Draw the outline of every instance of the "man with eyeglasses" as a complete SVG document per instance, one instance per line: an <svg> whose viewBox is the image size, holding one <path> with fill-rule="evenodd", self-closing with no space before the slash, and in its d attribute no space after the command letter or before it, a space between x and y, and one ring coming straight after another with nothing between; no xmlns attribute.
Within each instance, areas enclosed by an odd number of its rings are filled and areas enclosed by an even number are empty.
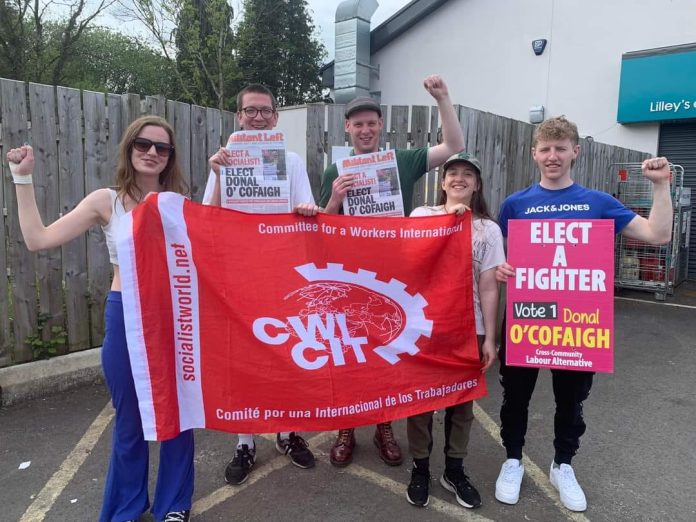
<svg viewBox="0 0 696 522"><path fill-rule="evenodd" d="M237 94L237 111L236 116L242 130L271 130L276 126L278 119L275 97L269 89L259 84L249 84ZM286 151L287 174L289 178L291 207L296 212L303 215L314 215L319 209L315 204L305 165L296 153ZM238 434L238 442L234 458L228 464L225 471L225 479L228 484L237 485L246 481L255 462L256 451L253 434ZM279 452L288 456L293 464L301 468L312 468L316 461L305 440L294 432L283 432L276 435L276 448ZM203 198L203 204L221 206L220 175L220 167L231 163L230 151L223 147L209 159L211 169Z"/></svg>
<svg viewBox="0 0 696 522"><path fill-rule="evenodd" d="M276 101L271 91L261 84L249 84L237 94L237 109L236 117L242 130L272 130L277 124L279 115L276 109ZM315 213L317 208L314 204L314 200L305 166L300 156L293 152L287 151L286 156L287 170L290 182L291 209L305 215ZM215 172L216 165L230 164L229 150L223 147L209 160L212 166L206 186L202 202L206 204L221 206L221 194L219 180L219 174Z"/></svg>

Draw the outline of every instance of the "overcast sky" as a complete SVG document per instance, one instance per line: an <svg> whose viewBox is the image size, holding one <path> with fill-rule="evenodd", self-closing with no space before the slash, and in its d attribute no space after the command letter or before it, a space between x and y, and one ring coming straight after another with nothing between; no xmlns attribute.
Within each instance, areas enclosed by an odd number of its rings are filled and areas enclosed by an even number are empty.
<svg viewBox="0 0 696 522"><path fill-rule="evenodd" d="M310 9L310 13L328 53L327 62L334 58L334 34L335 14L337 7L342 0L307 0ZM379 5L371 19L371 25L373 29L390 17L412 0L376 0ZM141 27L131 24L126 24L110 15L105 15L99 19L101 23L127 34L141 35L145 32ZM231 0L236 16L243 11L241 0ZM66 10L60 8L60 3L53 7L58 12Z"/></svg>
<svg viewBox="0 0 696 522"><path fill-rule="evenodd" d="M322 39L329 54L328 60L333 59L334 53L334 28L336 8L341 2L341 0L307 0L309 4L315 24L320 31ZM371 26L373 29L410 2L410 0L377 0L379 5L371 20Z"/></svg>

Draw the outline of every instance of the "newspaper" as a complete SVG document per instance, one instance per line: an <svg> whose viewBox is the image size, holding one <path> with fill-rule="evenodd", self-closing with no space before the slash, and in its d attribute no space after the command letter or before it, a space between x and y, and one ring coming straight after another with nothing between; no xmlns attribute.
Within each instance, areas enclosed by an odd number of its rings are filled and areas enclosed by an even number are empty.
<svg viewBox="0 0 696 522"><path fill-rule="evenodd" d="M282 132L270 131L241 131L231 134L226 148L231 151L233 156L230 164L220 171L221 202L223 207L253 213L290 213L290 184L288 179L284 136Z"/></svg>
<svg viewBox="0 0 696 522"><path fill-rule="evenodd" d="M348 191L343 203L344 214L355 216L404 216L404 211L395 152L391 150L345 157L336 163L339 176L342 175L351 174L355 176L355 182L352 189Z"/></svg>

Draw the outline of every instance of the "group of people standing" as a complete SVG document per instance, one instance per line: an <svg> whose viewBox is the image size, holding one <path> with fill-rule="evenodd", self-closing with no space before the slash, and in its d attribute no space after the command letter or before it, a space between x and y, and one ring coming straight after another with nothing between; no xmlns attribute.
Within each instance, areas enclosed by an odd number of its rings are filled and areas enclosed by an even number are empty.
<svg viewBox="0 0 696 522"><path fill-rule="evenodd" d="M444 80L435 74L424 79L424 87L436 101L442 121L442 143L429 147L395 151L405 213L414 216L472 212L472 250L475 318L482 372L494 364L499 284L514 276L514 267L506 263L504 249L508 220L527 218L526 209L543 205L546 211L534 214L535 219L614 219L617 233L656 244L670 241L672 214L669 186L669 165L664 157L644 161L644 174L654 183L654 203L648 219L637 215L607 194L582 187L572 181L571 169L580 150L577 127L563 117L548 119L535 129L532 154L540 173L540 182L505 199L497 223L490 213L483 195L484 169L478 159L464 151L464 138ZM56 248L82 234L95 224L103 227L114 275L105 310L106 330L102 352L104 372L116 412L111 455L100 520L118 522L138 519L150 506L147 488L148 443L144 440L127 350L115 234L119 219L141 202L149 192L171 191L189 193L177 160L176 141L171 126L161 118L146 115L130 124L120 143L115 188L99 189L89 194L73 209L48 226L43 226L32 185L34 158L30 145L10 150L7 157L16 188L20 227L29 250ZM572 511L585 511L587 501L570 465L585 429L581 406L591 390L593 373L552 369L556 411L554 421L555 453L550 470L550 481L559 492L562 503ZM527 428L528 408L539 369L506 366L504 334L499 353L503 401L501 409L501 436L507 455L496 484L495 496L501 503L517 504L524 472L522 453ZM151 510L156 519L171 522L189 520L193 491L193 433L189 430L161 444L157 485ZM445 468L439 482L464 508L481 506L481 497L463 469L474 414L472 402L446 407L444 422ZM355 180L351 175L339 176L334 164L323 172L319 205L315 204L305 166L298 155L288 151L285 157L293 211L309 217L319 212L338 213ZM414 463L405 497L414 506L427 506L429 499L433 411L407 418L408 448ZM358 97L345 107L345 126L355 155L379 151L379 137L384 123L380 104L368 97ZM237 118L243 130L271 130L278 122L276 99L266 87L252 83L237 95ZM223 476L230 485L246 481L256 461L254 434L239 434L236 448ZM306 441L296 432L277 433L276 448L300 468L312 468L316 461ZM423 174L442 166L439 205L411 209L414 185ZM388 465L400 465L404 459L390 423L377 424L373 440L381 459ZM229 150L222 148L209 159L211 170L203 199L204 204L221 205L219 169L230 162ZM356 445L353 428L340 429L330 451L330 462L337 467L350 465ZM587 210L560 210L560 203L573 203L562 207Z"/></svg>

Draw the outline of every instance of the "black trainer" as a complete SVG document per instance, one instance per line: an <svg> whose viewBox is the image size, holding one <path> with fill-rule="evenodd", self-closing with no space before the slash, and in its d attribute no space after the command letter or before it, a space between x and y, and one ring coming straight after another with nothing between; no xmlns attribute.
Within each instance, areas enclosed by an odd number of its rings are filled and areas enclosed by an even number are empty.
<svg viewBox="0 0 696 522"><path fill-rule="evenodd" d="M190 510L183 510L185 511L170 512L166 515L163 522L189 522L190 516Z"/></svg>
<svg viewBox="0 0 696 522"><path fill-rule="evenodd" d="M441 485L449 491L454 493L459 504L467 508L475 508L481 506L481 499L479 493L473 485L469 482L468 477L464 472L463 468L457 468L452 470L446 470L440 480Z"/></svg>
<svg viewBox="0 0 696 522"><path fill-rule="evenodd" d="M280 434L277 434L276 441L276 449L282 454L287 455L293 464L298 467L305 469L314 467L315 463L315 457L308 448L308 443L301 437L295 434L295 432L291 432L288 439L281 439Z"/></svg>
<svg viewBox="0 0 696 522"><path fill-rule="evenodd" d="M430 475L427 470L424 471L419 469L414 465L412 471L411 480L407 489L407 499L410 504L420 507L426 507L429 502L429 491Z"/></svg>
<svg viewBox="0 0 696 522"><path fill-rule="evenodd" d="M255 461L255 444L251 449L244 443L241 448L237 448L236 453L232 461L228 463L225 472L225 480L228 484L235 485L239 485L246 481L253 466Z"/></svg>

